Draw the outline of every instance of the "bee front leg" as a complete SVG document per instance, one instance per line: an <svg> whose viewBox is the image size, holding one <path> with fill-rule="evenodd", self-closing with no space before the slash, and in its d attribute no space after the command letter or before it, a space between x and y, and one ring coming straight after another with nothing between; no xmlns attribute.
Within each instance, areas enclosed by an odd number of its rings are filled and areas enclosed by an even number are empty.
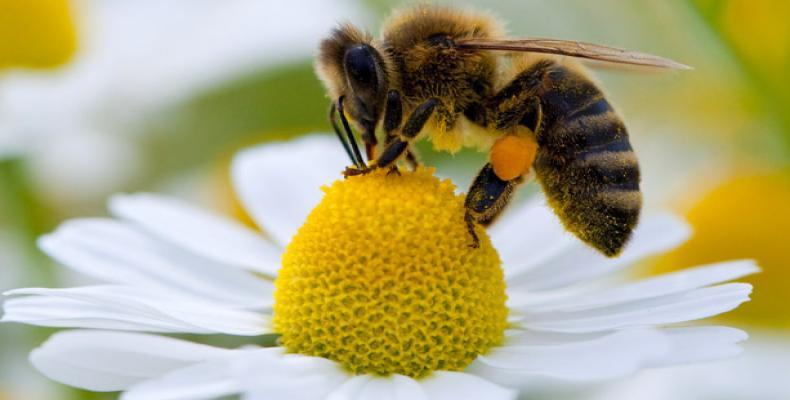
<svg viewBox="0 0 790 400"><path fill-rule="evenodd" d="M441 102L437 99L433 98L428 100L416 108L414 112L410 115L403 127L399 136L392 138L374 164L373 168L381 168L393 165L409 148L410 144L410 140L414 139L421 131L437 107ZM386 117L385 119L385 130L386 128Z"/></svg>
<svg viewBox="0 0 790 400"><path fill-rule="evenodd" d="M401 126L402 122L402 100L399 92L395 90L391 90L388 92L383 119L383 125L388 141L398 136L397 131Z"/></svg>
<svg viewBox="0 0 790 400"><path fill-rule="evenodd" d="M420 164L419 160L417 156L413 147L414 146L409 146L409 147L406 152L406 160L409 165L410 166L412 171L416 171Z"/></svg>
<svg viewBox="0 0 790 400"><path fill-rule="evenodd" d="M389 149L392 143L399 138L398 130L399 130L402 124L402 117L403 113L402 108L402 102L399 91L391 90L388 93L384 114L384 122L383 124L386 136L385 149ZM393 162L387 175L400 174L397 166Z"/></svg>
<svg viewBox="0 0 790 400"><path fill-rule="evenodd" d="M413 145L409 145L405 151L405 160L408 165L412 171L416 171L420 164L420 163ZM385 143L385 148L393 141L399 137L397 136L391 136ZM397 166L393 165L390 167L397 170Z"/></svg>
<svg viewBox="0 0 790 400"><path fill-rule="evenodd" d="M387 95L387 99L383 119L383 125L386 136L385 149L389 149L394 140L398 139L398 130L401 126L402 122L402 102L399 92L395 90L390 90ZM375 163L369 166L348 167L343 173L346 177L350 176L363 175L371 172L379 166ZM366 148L370 156L372 152L371 148ZM393 164L393 168L398 169ZM391 169L390 173L394 173Z"/></svg>
<svg viewBox="0 0 790 400"><path fill-rule="evenodd" d="M399 137L398 130L401 126L402 122L402 102L399 92L393 90L388 91L388 96L384 116L384 128L386 135L386 145L390 144L391 142ZM419 162L411 145L406 150L406 159L413 171L419 166ZM397 167L394 167L395 174L397 172Z"/></svg>
<svg viewBox="0 0 790 400"><path fill-rule="evenodd" d="M521 182L520 178L509 180L503 180L497 176L491 163L487 163L478 174L470 187L465 200L465 219L473 242L469 246L475 248L479 247L479 239L475 231L475 222L486 226L493 222L496 217L501 213L509 202L515 187Z"/></svg>

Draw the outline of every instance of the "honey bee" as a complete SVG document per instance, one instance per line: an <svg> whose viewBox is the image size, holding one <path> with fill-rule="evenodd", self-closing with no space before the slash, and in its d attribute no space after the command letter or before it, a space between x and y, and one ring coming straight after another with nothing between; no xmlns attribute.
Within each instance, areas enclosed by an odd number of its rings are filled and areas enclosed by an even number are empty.
<svg viewBox="0 0 790 400"><path fill-rule="evenodd" d="M640 171L624 124L598 86L589 77L578 59L627 65L681 70L689 67L660 57L587 43L550 39L507 39L497 20L488 14L443 7L420 5L396 13L385 23L379 40L349 24L341 24L321 43L315 69L332 100L329 118L353 165L345 170L345 176L363 174L378 168L388 168L397 174L397 163L404 160L414 166L418 163L410 146L423 135L432 141L435 149L453 152L465 146L489 151L489 159L473 181L465 199L466 216L473 247L480 245L474 225L490 225L508 203L514 190L533 169L549 203L568 231L609 257L622 251L636 224L641 210ZM359 130L369 164L364 161L351 127ZM376 132L383 132L383 141L380 145ZM344 137L334 115L339 115Z"/></svg>

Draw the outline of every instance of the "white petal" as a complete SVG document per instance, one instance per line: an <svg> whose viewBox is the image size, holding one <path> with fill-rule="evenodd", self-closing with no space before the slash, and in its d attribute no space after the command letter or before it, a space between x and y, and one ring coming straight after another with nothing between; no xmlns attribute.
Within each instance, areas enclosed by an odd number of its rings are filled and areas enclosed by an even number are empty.
<svg viewBox="0 0 790 400"><path fill-rule="evenodd" d="M559 299L553 299L545 301L541 304L528 304L521 306L513 301L508 303L509 307L530 312L545 312L557 310L564 311L578 311L638 300L652 298L685 292L707 286L721 283L739 278L760 271L753 260L739 260L718 263L691 268L646 279L617 287L611 287L607 286L599 290L574 296L567 295Z"/></svg>
<svg viewBox="0 0 790 400"><path fill-rule="evenodd" d="M189 365L226 356L230 351L180 340L152 335L96 331L68 331L55 334L40 347L32 352L30 358L33 365L46 376L61 383L93 391L116 391L125 389L134 384Z"/></svg>
<svg viewBox="0 0 790 400"><path fill-rule="evenodd" d="M247 149L237 154L232 165L232 175L235 188L239 198L258 225L278 243L283 246L287 244L305 220L310 211L318 204L323 195L320 186L329 184L342 177L341 172L350 162L337 139L326 135L311 135L291 142L268 144Z"/></svg>
<svg viewBox="0 0 790 400"><path fill-rule="evenodd" d="M116 195L110 201L109 208L114 215L133 222L148 232L162 239L182 247L194 253L219 262L259 272L274 277L279 267L279 260L281 249L263 239L258 233L230 219L197 208L177 199L151 194L137 194L133 195Z"/></svg>
<svg viewBox="0 0 790 400"><path fill-rule="evenodd" d="M324 358L306 356L295 354L284 354L283 349L262 349L245 352L244 360L236 365L234 374L240 377L244 391L243 400L303 400L324 399L350 377L339 364Z"/></svg>
<svg viewBox="0 0 790 400"><path fill-rule="evenodd" d="M657 331L638 329L620 331L604 335L589 336L581 334L576 341L570 335L553 343L529 345L518 341L511 346L508 342L503 346L492 349L488 354L481 356L470 366L469 371L499 384L512 385L516 382L511 379L528 378L536 376L544 376L563 380L580 382L602 380L625 376L664 356L671 348L671 343L666 336Z"/></svg>
<svg viewBox="0 0 790 400"><path fill-rule="evenodd" d="M229 309L203 302L189 301L131 287L107 285L60 289L28 288L9 291L6 295L24 295L31 296L7 300L4 306L5 312L2 322L21 322L43 326L115 329L161 332L196 333L220 333L251 336L270 332L270 318L266 315L246 311Z"/></svg>
<svg viewBox="0 0 790 400"><path fill-rule="evenodd" d="M633 233L633 237L619 257L608 258L579 242L547 260L542 260L540 265L524 269L509 267L505 270L517 271L506 276L508 287L536 291L554 289L589 280L611 272L645 257L671 249L685 241L690 234L690 227L680 218L667 214L645 215Z"/></svg>
<svg viewBox="0 0 790 400"><path fill-rule="evenodd" d="M193 400L212 399L238 393L242 390L239 381L232 376L231 372L233 365L236 361L236 357L222 357L224 358L211 360L172 371L160 377L146 380L131 387L121 396L121 400Z"/></svg>
<svg viewBox="0 0 790 400"><path fill-rule="evenodd" d="M731 283L721 285L696 289L691 291L587 309L576 311L555 310L546 312L523 312L519 321L522 326L532 330L566 332L595 332L635 326L668 324L696 320L716 315L733 309L742 303L749 300L752 285L740 283Z"/></svg>
<svg viewBox="0 0 790 400"><path fill-rule="evenodd" d="M123 397L124 400L183 400L206 399L243 392L242 399L291 400L324 398L330 392L342 384L349 377L338 364L326 359L292 354L285 354L283 348L254 348L237 350L229 357L212 360L171 372L164 376L143 382L129 389Z"/></svg>
<svg viewBox="0 0 790 400"><path fill-rule="evenodd" d="M740 330L725 327L709 326L660 329L644 329L628 330L611 333L580 334L552 333L526 331L517 333L507 338L504 345L479 358L467 370L503 386L533 390L566 386L568 381L595 381L616 378L630 374L638 369L716 360L736 355L740 350L737 344L748 336Z"/></svg>
<svg viewBox="0 0 790 400"><path fill-rule="evenodd" d="M562 252L571 247L581 245L573 235L567 232L551 209L545 203L545 199L541 197L522 204L515 205L511 210L507 210L488 231L491 240L501 257L506 276L516 276L538 266Z"/></svg>
<svg viewBox="0 0 790 400"><path fill-rule="evenodd" d="M326 400L429 400L419 383L413 379L405 376L396 374L391 376L383 377L368 375L355 376L329 395Z"/></svg>
<svg viewBox="0 0 790 400"><path fill-rule="evenodd" d="M106 307L67 299L50 297L30 296L19 298L9 299L4 302L4 314L1 322L16 322L40 326L55 327L80 327L92 329L122 330L152 332L180 332L187 328L182 325L151 317L135 315L122 314Z"/></svg>
<svg viewBox="0 0 790 400"><path fill-rule="evenodd" d="M499 386L484 379L474 375L459 372L441 371L436 371L426 378L419 381L429 400L483 399L490 400L511 400L516 398L517 393Z"/></svg>
<svg viewBox="0 0 790 400"><path fill-rule="evenodd" d="M95 218L73 220L63 224L54 232L41 238L38 243L42 250L59 262L73 269L103 281L149 288L201 300L212 300L231 306L258 308L269 308L272 303L273 284L269 281L256 276L250 272L195 255L178 247L150 236L128 223L116 220Z"/></svg>
<svg viewBox="0 0 790 400"><path fill-rule="evenodd" d="M654 366L664 366L704 362L728 358L740 354L742 350L737 344L747 339L749 335L738 329L719 326L702 326L696 327L668 328L663 330L668 336L672 342L672 349L666 356L652 362Z"/></svg>

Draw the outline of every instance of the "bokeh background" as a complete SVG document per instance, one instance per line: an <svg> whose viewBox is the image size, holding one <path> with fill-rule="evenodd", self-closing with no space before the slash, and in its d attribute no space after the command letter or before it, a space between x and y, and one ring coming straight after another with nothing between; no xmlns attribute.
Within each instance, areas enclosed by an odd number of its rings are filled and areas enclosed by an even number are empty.
<svg viewBox="0 0 790 400"><path fill-rule="evenodd" d="M327 98L312 71L311 58L321 37L338 21L351 21L374 32L391 9L409 3L381 0L288 1L250 0L0 0L0 291L21 286L57 286L80 280L47 260L36 248L35 239L68 217L105 215L104 201L111 192L154 191L172 193L243 219L227 180L228 161L235 150L248 145L326 131ZM747 329L752 336L740 358L712 364L643 372L631 379L551 394L545 398L638 399L790 399L790 117L790 2L783 0L669 0L665 1L585 0L469 0L461 3L506 17L509 34L583 40L659 54L693 66L695 70L661 74L603 70L595 74L627 122L642 168L646 207L670 209L686 216L696 232L689 242L669 254L649 260L635 273L650 274L731 258L756 258L765 271L749 280L756 285L752 301L724 318L726 323ZM32 370L25 355L51 332L47 329L0 324L0 399L104 399L116 396L89 394L49 382ZM423 159L465 186L486 156L465 151L453 157L434 153L422 145Z"/></svg>

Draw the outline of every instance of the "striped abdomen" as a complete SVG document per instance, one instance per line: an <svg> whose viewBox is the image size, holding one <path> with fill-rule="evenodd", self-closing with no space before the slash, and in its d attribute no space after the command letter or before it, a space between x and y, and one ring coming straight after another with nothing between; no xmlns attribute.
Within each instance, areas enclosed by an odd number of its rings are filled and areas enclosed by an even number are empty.
<svg viewBox="0 0 790 400"><path fill-rule="evenodd" d="M543 111L542 123L538 135L538 149L535 165L535 170L550 203L568 230L586 242L609 256L619 254L637 222L641 208L640 177L637 160L629 142L625 126L601 92L589 79L577 72L560 65L554 64L546 69L539 94Z"/></svg>

